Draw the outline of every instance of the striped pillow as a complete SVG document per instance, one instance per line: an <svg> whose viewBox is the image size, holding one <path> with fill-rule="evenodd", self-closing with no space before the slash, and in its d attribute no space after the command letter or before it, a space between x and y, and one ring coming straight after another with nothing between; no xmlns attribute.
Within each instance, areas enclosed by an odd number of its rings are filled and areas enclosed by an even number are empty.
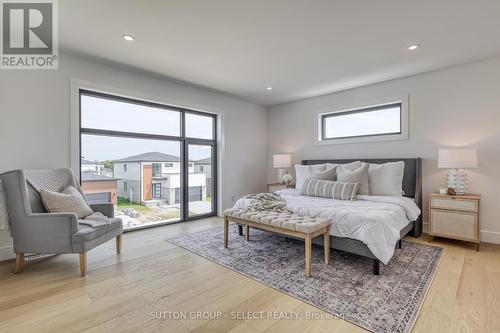
<svg viewBox="0 0 500 333"><path fill-rule="evenodd" d="M341 200L354 200L358 192L360 186L358 182L342 182L323 180L309 178L304 181L301 191L302 195L310 196L314 196L338 199Z"/></svg>

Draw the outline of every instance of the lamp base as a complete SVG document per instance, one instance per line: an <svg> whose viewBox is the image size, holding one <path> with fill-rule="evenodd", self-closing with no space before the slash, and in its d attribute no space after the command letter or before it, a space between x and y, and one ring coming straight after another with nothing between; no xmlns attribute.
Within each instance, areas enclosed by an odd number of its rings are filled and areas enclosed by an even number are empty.
<svg viewBox="0 0 500 333"><path fill-rule="evenodd" d="M467 175L465 171L460 169L453 169L448 171L446 178L446 180L448 188L453 188L456 192L457 195L462 195L466 194L468 187L468 180Z"/></svg>
<svg viewBox="0 0 500 333"><path fill-rule="evenodd" d="M285 174L286 170L283 168L279 168L278 171L278 183L282 183L282 179L284 174Z"/></svg>

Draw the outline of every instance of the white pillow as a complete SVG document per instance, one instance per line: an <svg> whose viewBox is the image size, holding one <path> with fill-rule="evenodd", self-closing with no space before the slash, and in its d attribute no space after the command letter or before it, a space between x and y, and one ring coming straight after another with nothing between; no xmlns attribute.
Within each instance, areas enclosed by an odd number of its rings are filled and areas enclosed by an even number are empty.
<svg viewBox="0 0 500 333"><path fill-rule="evenodd" d="M358 182L360 185L358 193L360 195L370 195L369 180L369 166L365 163L361 163L361 166L357 169L353 171L341 165L338 166L336 173L338 182Z"/></svg>
<svg viewBox="0 0 500 333"><path fill-rule="evenodd" d="M320 164L318 165L295 165L296 181L296 189L300 191L305 180L305 179L310 178L315 179L334 180L335 176L335 169L326 171L325 170L326 164Z"/></svg>
<svg viewBox="0 0 500 333"><path fill-rule="evenodd" d="M390 162L382 164L370 164L369 167L370 189L370 195L393 196L402 196L403 194L402 183L405 163L402 160L397 162Z"/></svg>
<svg viewBox="0 0 500 333"><path fill-rule="evenodd" d="M353 162L352 162L344 164L340 164L326 163L326 170L339 166L341 166L350 170L353 171L361 167L362 163L361 161L355 161Z"/></svg>

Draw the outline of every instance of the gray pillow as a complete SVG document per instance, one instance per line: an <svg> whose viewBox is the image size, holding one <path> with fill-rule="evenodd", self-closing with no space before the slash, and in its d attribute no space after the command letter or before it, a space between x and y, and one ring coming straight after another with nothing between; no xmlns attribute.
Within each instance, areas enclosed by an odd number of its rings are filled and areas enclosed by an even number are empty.
<svg viewBox="0 0 500 333"><path fill-rule="evenodd" d="M79 219L82 219L94 213L78 190L72 186L65 188L62 193L54 192L43 189L40 190L41 199L47 211L51 213L76 213Z"/></svg>
<svg viewBox="0 0 500 333"><path fill-rule="evenodd" d="M359 189L359 183L355 182L342 182L323 180L314 179L308 178L304 182L301 192L302 195L310 196L314 196L338 199L341 200L354 200L356 196Z"/></svg>
<svg viewBox="0 0 500 333"><path fill-rule="evenodd" d="M318 166L314 165L310 166L296 165L296 189L301 190L304 180L308 178L331 180L333 181L335 178L336 168L332 168L325 171L324 164Z"/></svg>
<svg viewBox="0 0 500 333"><path fill-rule="evenodd" d="M363 195L370 195L369 186L369 167L367 163L362 163L359 169L351 170L340 165L337 168L337 181L342 182L355 182L359 183L360 188L358 194Z"/></svg>

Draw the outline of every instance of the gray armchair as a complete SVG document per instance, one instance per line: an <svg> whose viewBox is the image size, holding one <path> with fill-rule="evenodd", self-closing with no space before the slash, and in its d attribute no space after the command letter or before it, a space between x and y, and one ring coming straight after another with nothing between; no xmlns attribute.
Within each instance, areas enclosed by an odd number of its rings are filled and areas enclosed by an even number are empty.
<svg viewBox="0 0 500 333"><path fill-rule="evenodd" d="M5 194L16 258L16 265L15 272L19 273L23 271L25 253L54 254L79 253L81 277L85 276L87 269L87 252L112 238L116 238L116 252L120 253L122 240L123 226L120 218L114 218L114 208L112 203L103 203L90 205L93 210L100 212L108 218L109 223L98 227L92 227L79 221L75 213L47 213L42 203L38 188L44 188L54 191L61 191L71 184L83 194L82 190L73 175L70 169L55 169L53 170L14 170L0 175Z"/></svg>

